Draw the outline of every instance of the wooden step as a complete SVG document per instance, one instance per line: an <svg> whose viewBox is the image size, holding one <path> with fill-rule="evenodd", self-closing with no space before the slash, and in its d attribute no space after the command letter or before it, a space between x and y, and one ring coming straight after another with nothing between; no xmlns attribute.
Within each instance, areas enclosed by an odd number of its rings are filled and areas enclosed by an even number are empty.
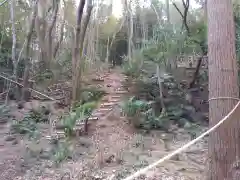
<svg viewBox="0 0 240 180"><path fill-rule="evenodd" d="M113 106L117 103L110 102L106 102L108 103L104 103L100 105L100 109L102 107L106 107Z"/></svg>
<svg viewBox="0 0 240 180"><path fill-rule="evenodd" d="M116 91L116 94L124 94L128 93L128 91Z"/></svg>
<svg viewBox="0 0 240 180"><path fill-rule="evenodd" d="M57 139L61 139L65 138L65 133L60 132L56 132L51 135L46 136L46 139L49 140Z"/></svg>
<svg viewBox="0 0 240 180"><path fill-rule="evenodd" d="M111 111L113 109L111 108L100 108L99 107L98 112L105 111L103 112L107 111Z"/></svg>
<svg viewBox="0 0 240 180"><path fill-rule="evenodd" d="M61 136L65 136L65 132L63 131L56 131L56 133L59 137L59 134Z"/></svg>
<svg viewBox="0 0 240 180"><path fill-rule="evenodd" d="M83 129L82 125L81 127L79 126L77 126L72 129L75 131L79 131L83 130Z"/></svg>
<svg viewBox="0 0 240 180"><path fill-rule="evenodd" d="M92 117L94 116L90 117L87 119L91 121L92 120L98 120L100 118L96 117Z"/></svg>
<svg viewBox="0 0 240 180"><path fill-rule="evenodd" d="M85 124L85 122L81 120L80 121L76 121L76 125L75 123L76 126L81 126Z"/></svg>
<svg viewBox="0 0 240 180"><path fill-rule="evenodd" d="M122 97L118 95L115 95L111 96L111 98L120 98Z"/></svg>
<svg viewBox="0 0 240 180"><path fill-rule="evenodd" d="M109 101L116 104L116 102L120 102L120 99L112 99Z"/></svg>
<svg viewBox="0 0 240 180"><path fill-rule="evenodd" d="M91 115L94 116L100 117L105 115L105 113L101 112L95 112Z"/></svg>

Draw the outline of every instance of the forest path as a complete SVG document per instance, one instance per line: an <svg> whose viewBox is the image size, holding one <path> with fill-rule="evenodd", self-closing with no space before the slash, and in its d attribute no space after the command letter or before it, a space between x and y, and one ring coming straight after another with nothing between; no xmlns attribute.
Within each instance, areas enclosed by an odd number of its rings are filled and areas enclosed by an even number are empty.
<svg viewBox="0 0 240 180"><path fill-rule="evenodd" d="M105 179L114 173L116 179L121 179L128 174L155 161L160 158L166 155L173 150L178 148L192 139L184 130L179 130L174 134L169 134L159 131L152 131L147 134L135 129L128 123L126 117L121 116L121 110L117 104L124 100L125 97L129 96L128 92L124 89L123 84L126 77L119 71L114 71L110 73L105 73L102 77L104 80L104 88L107 93L107 95L103 97L100 107L95 112L95 117L99 118L91 128L89 134L92 141L94 152L95 152L90 164L88 162L88 168L92 172L86 176L81 178L88 180L97 178L93 174L101 174L104 172L101 179ZM173 158L147 173L144 179L174 179L179 178L184 180L197 179L202 178L202 172L204 168L203 164L205 151L205 143L202 142L189 148L189 153L184 153ZM142 180L142 176L138 178Z"/></svg>
<svg viewBox="0 0 240 180"><path fill-rule="evenodd" d="M62 162L60 167L56 168L48 163L46 166L41 166L41 173L39 173L39 166L32 167L21 179L32 180L38 179L43 180L56 180L60 179L73 180L107 180L112 174L115 177L111 180L120 180L139 169L144 167L152 163L185 144L191 140L191 136L183 129L178 129L173 133L168 133L157 130L151 130L150 132L134 129L128 122L126 117L122 116L121 109L118 105L124 98L128 96L128 92L124 89L123 84L125 77L120 70L115 69L110 72L104 72L99 76L104 80L98 82L107 93L102 99L98 108L93 113L92 117L99 118L89 122L88 134L74 138L72 150L72 159ZM136 179L159 180L157 179L166 180L194 180L199 180L203 178L204 163L206 151L206 139L188 149L188 152L183 153L163 163L156 168L149 171L143 176ZM62 178L64 174L66 177Z"/></svg>

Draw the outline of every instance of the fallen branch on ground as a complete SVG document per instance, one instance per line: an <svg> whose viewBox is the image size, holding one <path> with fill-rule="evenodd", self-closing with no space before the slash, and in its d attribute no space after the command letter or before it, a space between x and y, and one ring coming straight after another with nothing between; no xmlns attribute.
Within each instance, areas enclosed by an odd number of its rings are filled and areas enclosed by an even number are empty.
<svg viewBox="0 0 240 180"><path fill-rule="evenodd" d="M0 97L7 93L9 91L6 91L2 93L1 92Z"/></svg>
<svg viewBox="0 0 240 180"><path fill-rule="evenodd" d="M28 88L29 91L32 91L49 99L53 101L56 101L54 98L50 97L49 96L38 91L31 88ZM23 84L21 84L15 81L4 76L0 74L0 77L6 80L16 84L22 87L23 87Z"/></svg>

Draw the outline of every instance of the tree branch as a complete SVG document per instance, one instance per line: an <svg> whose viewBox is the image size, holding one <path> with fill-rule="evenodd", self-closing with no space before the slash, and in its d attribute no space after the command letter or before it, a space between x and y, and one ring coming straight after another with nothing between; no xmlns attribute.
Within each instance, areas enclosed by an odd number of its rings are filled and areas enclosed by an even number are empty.
<svg viewBox="0 0 240 180"><path fill-rule="evenodd" d="M182 2L184 9L184 10L183 14L177 6L176 3L173 3L173 5L179 13L181 16L183 20L183 26L185 26L187 33L188 37L190 35L190 31L189 27L187 23L187 15L189 8L189 0L186 0L186 2L183 0L182 1Z"/></svg>
<svg viewBox="0 0 240 180"><path fill-rule="evenodd" d="M182 13L178 7L177 7L176 3L173 2L173 5L177 11L178 11L182 18L184 18L183 14Z"/></svg>
<svg viewBox="0 0 240 180"><path fill-rule="evenodd" d="M2 2L1 1L0 6L2 6L9 0L6 0Z"/></svg>

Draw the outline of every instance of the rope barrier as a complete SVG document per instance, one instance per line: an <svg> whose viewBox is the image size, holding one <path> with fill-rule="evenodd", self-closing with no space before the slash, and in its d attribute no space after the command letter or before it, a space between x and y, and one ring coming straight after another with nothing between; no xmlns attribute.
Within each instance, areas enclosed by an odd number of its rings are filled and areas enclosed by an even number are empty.
<svg viewBox="0 0 240 180"><path fill-rule="evenodd" d="M213 131L226 121L234 112L240 104L240 100L235 106L224 118L211 128L193 140L184 145L178 149L169 154L155 162L146 167L139 170L133 174L122 180L131 180L145 173L149 170L153 168L167 160L168 160L174 156L182 152L192 145L194 144Z"/></svg>

